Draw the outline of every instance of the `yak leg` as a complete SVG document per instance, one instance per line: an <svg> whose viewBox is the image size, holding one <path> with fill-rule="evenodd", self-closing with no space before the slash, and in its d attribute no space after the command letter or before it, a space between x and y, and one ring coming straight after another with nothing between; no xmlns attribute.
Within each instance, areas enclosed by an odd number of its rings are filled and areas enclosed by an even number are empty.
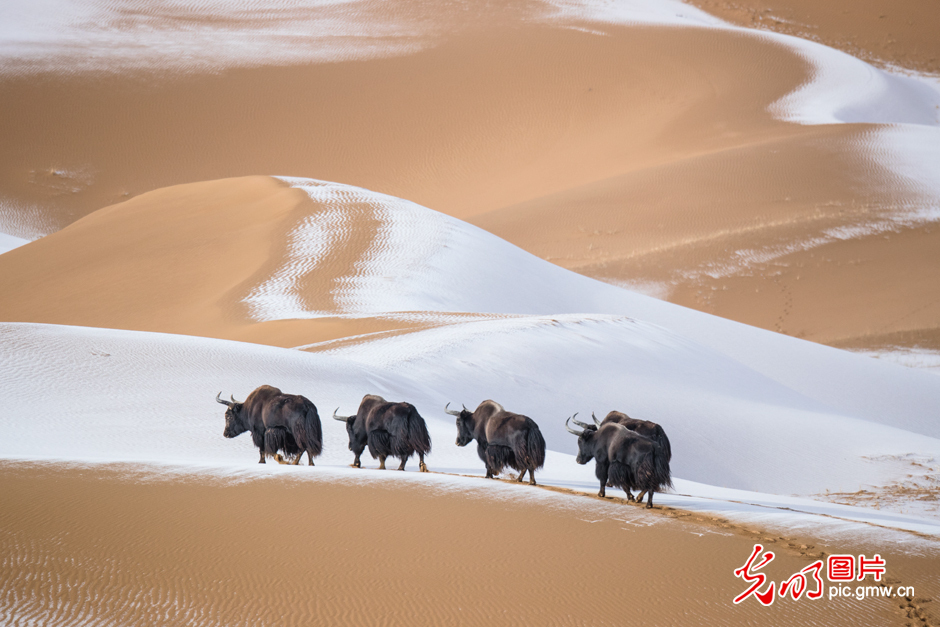
<svg viewBox="0 0 940 627"><path fill-rule="evenodd" d="M517 477L516 481L518 482L522 482L525 475L528 469L523 469L519 476ZM531 472L530 474L530 479L531 477Z"/></svg>
<svg viewBox="0 0 940 627"><path fill-rule="evenodd" d="M313 459L312 451L308 450L307 452L308 458L308 465L313 466L315 465ZM299 456L302 457L302 454Z"/></svg>
<svg viewBox="0 0 940 627"><path fill-rule="evenodd" d="M638 503L642 503L643 499L643 497L647 494L647 490L643 490L637 495L636 500Z"/></svg>
<svg viewBox="0 0 940 627"><path fill-rule="evenodd" d="M386 469L385 463L386 459L386 456L379 455L379 459L380 463L379 469L384 470Z"/></svg>
<svg viewBox="0 0 940 627"><path fill-rule="evenodd" d="M300 454L299 452L291 463L291 465L298 465L303 455L302 451Z"/></svg>
<svg viewBox="0 0 940 627"><path fill-rule="evenodd" d="M598 493L598 497L605 498L606 496L606 487L608 480L609 464L597 462L596 469L596 475L600 482L600 489Z"/></svg>
<svg viewBox="0 0 940 627"><path fill-rule="evenodd" d="M260 451L260 458L259 462L260 464L264 464L266 463L265 452L263 448Z"/></svg>
<svg viewBox="0 0 940 627"><path fill-rule="evenodd" d="M405 469L406 463L408 458L406 457L402 457L400 466L399 466L398 470L400 471L404 471Z"/></svg>
<svg viewBox="0 0 940 627"><path fill-rule="evenodd" d="M534 469L530 467L529 472L529 484L534 486L537 485L534 476Z"/></svg>
<svg viewBox="0 0 940 627"><path fill-rule="evenodd" d="M420 472L429 472L429 471L426 464L424 460L424 455L423 453L419 453L419 466Z"/></svg>
<svg viewBox="0 0 940 627"><path fill-rule="evenodd" d="M355 457L354 462L350 465L353 467L357 468L361 468L361 462L360 457L361 453L355 455Z"/></svg>
<svg viewBox="0 0 940 627"><path fill-rule="evenodd" d="M650 490L649 493L646 509L651 509L653 506L653 490Z"/></svg>

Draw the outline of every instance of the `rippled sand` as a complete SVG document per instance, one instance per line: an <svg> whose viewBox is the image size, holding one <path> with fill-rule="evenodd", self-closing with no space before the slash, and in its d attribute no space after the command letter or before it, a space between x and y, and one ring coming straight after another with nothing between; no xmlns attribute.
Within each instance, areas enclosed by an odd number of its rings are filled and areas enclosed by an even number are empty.
<svg viewBox="0 0 940 627"><path fill-rule="evenodd" d="M630 506L618 506L585 497L544 496L533 503L528 485L500 491L498 498L487 498L489 481L462 492L383 482L343 482L273 478L244 480L185 477L172 480L129 470L4 463L0 467L0 578L0 621L7 625L140 624L230 625L389 624L428 625L640 625L644 624L881 625L897 623L900 616L888 601L778 601L767 609L751 599L736 607L730 600L744 588L731 572L744 563L755 541L748 533L675 520ZM786 577L811 561L797 552L779 548L769 573Z"/></svg>

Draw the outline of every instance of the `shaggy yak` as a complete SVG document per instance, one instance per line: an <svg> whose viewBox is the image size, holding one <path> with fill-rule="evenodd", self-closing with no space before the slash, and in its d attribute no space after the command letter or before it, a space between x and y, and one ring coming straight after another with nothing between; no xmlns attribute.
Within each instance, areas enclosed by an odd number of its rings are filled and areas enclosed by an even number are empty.
<svg viewBox="0 0 940 627"><path fill-rule="evenodd" d="M322 452L322 433L320 420L315 405L304 396L284 394L277 388L263 385L254 390L242 404L231 397L231 402L220 399L221 392L216 396L216 401L229 407L225 414L226 425L223 434L226 438L233 438L246 431L251 431L252 439L260 451L260 463L265 463L265 456L274 456L278 462L285 463L278 451L283 451L285 456L294 458L292 464L298 464L303 452L307 452L309 465L314 465L313 458Z"/></svg>
<svg viewBox="0 0 940 627"><path fill-rule="evenodd" d="M543 466L545 458L545 442L537 424L530 417L505 411L502 406L490 399L481 403L473 413L464 407L462 411L448 410L449 404L445 407L445 412L456 417L458 432L456 444L462 447L476 439L478 444L477 448L479 457L485 462L487 473L485 478L492 478L500 473L506 465L520 472L516 480L521 482L528 470L530 485L536 485L534 474L535 470Z"/></svg>
<svg viewBox="0 0 940 627"><path fill-rule="evenodd" d="M398 457L402 460L398 470L404 470L407 460L416 452L419 456L419 467L421 472L429 472L423 457L431 452L431 440L425 422L414 406L406 402L392 403L377 395L366 395L362 400L356 415L345 417L340 416L334 411L334 419L344 421L349 439L349 449L356 455L352 467L361 467L360 457L367 444L372 458L378 458L380 462L379 469L385 469L386 457Z"/></svg>
<svg viewBox="0 0 940 627"><path fill-rule="evenodd" d="M636 419L632 418L621 412L612 411L600 422L592 412L592 417L597 427L612 422L619 424L658 443L662 448L666 456L667 461L671 461L671 446L668 438L663 429L659 424L649 421Z"/></svg>
<svg viewBox="0 0 940 627"><path fill-rule="evenodd" d="M647 508L652 508L653 493L672 487L669 465L665 452L657 442L613 422L600 426L579 422L572 416L566 423L566 430L578 436L579 452L575 462L584 465L592 459L596 460L595 474L600 482L599 496L604 498L606 485L623 488L630 501L634 500L631 489L643 490L636 501L641 502L644 495L648 493ZM579 432L567 425L572 420L584 430Z"/></svg>

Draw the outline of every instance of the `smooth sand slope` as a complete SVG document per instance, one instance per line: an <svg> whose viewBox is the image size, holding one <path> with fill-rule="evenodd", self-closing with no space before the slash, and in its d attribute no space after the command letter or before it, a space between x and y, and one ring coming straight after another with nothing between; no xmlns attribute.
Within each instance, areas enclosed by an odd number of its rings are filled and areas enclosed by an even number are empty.
<svg viewBox="0 0 940 627"><path fill-rule="evenodd" d="M172 481L113 469L64 470L40 463L17 467L3 463L0 493L6 506L0 514L0 571L5 582L0 598L0 616L9 626L38 621L46 625L158 623L172 625L293 624L426 625L639 625L683 620L703 625L753 622L764 625L887 625L902 619L892 599L781 601L766 609L755 602L732 606L744 583L730 575L751 554L752 537L589 500L543 495L518 498L529 487L468 485L459 492L381 481L314 481L274 479ZM812 561L776 543L776 559L766 570L775 578L787 577ZM32 497L39 490L49 498L41 502Z"/></svg>
<svg viewBox="0 0 940 627"><path fill-rule="evenodd" d="M308 195L275 178L258 176L189 185L155 191L91 215L65 229L1 257L1 282L7 296L0 305L6 319L203 335L291 346L395 328L422 326L407 322L361 319L351 323L333 317L311 322L284 320L267 322L253 318L245 299L289 258L292 231L310 216L329 209L312 202ZM312 277L304 275L303 293L325 312L337 312L333 302L333 284L366 252L376 234L374 224L365 215L332 255L333 264ZM354 213L355 202L345 206Z"/></svg>
<svg viewBox="0 0 940 627"><path fill-rule="evenodd" d="M909 281L899 269L919 262L918 251L902 245L856 257L864 262L835 270L824 264L817 275L826 299L793 285L784 299L772 277L781 248L823 247L829 230L878 224L933 242L923 217L905 222L897 215L932 207L932 201L887 166L878 128L860 124L801 126L776 119L785 116L774 104L810 80L816 63L783 42L715 28L634 27L585 21L577 8L559 18L548 5L516 4L482 10L470 20L457 19L450 8L417 7L429 17L408 29L411 55L389 42L389 57L300 66L226 70L213 75L132 73L6 74L0 94L2 157L0 184L7 233L29 235L62 227L98 208L166 185L234 176L279 173L348 183L394 195L470 221L559 265L611 281L625 281L685 305L817 341L865 345L875 336L898 333L932 338L935 315L933 284ZM777 263L791 269L814 263L798 253ZM710 292L735 290L733 299L710 298ZM754 290L737 282L753 275L760 284ZM916 289L923 299L912 304L905 296ZM741 264L740 251L757 251Z"/></svg>

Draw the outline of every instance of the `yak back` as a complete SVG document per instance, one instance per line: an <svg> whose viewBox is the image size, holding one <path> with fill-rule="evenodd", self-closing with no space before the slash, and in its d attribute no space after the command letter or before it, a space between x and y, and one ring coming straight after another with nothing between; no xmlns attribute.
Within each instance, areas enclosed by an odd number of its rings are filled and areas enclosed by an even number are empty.
<svg viewBox="0 0 940 627"><path fill-rule="evenodd" d="M354 426L355 431L367 434L371 432L384 431L388 433L388 446L393 454L409 454L416 452L427 454L431 452L431 441L425 422L412 404L405 402L389 402L377 395L366 395L361 402Z"/></svg>
<svg viewBox="0 0 940 627"><path fill-rule="evenodd" d="M487 446L505 446L514 452L519 470L526 467L541 468L545 463L545 443L537 423L527 416L507 411L494 401L484 401L473 414L475 419L482 408L486 423L477 420L477 426L478 442L485 441Z"/></svg>
<svg viewBox="0 0 940 627"><path fill-rule="evenodd" d="M322 450L322 428L316 407L311 401L302 395L279 394L269 398L263 410L262 420L266 430L277 429L284 429L292 435L300 449L309 451L315 456L320 454Z"/></svg>
<svg viewBox="0 0 940 627"><path fill-rule="evenodd" d="M619 487L661 491L672 486L669 462L662 447L652 439L631 430L617 423L609 423L601 426L598 430L596 444L597 457L602 460L604 456L612 467L616 465L626 472L625 476L613 478L612 482Z"/></svg>
<svg viewBox="0 0 940 627"><path fill-rule="evenodd" d="M604 425L612 422L623 426L658 443L662 448L667 460L671 462L671 445L665 432L661 426L654 422L632 418L622 412L614 411L610 411L600 424Z"/></svg>
<svg viewBox="0 0 940 627"><path fill-rule="evenodd" d="M240 412L242 414L245 424L253 431L264 432L264 424L263 417L265 408L272 399L282 394L281 389L268 385L263 385L253 390L241 405Z"/></svg>

